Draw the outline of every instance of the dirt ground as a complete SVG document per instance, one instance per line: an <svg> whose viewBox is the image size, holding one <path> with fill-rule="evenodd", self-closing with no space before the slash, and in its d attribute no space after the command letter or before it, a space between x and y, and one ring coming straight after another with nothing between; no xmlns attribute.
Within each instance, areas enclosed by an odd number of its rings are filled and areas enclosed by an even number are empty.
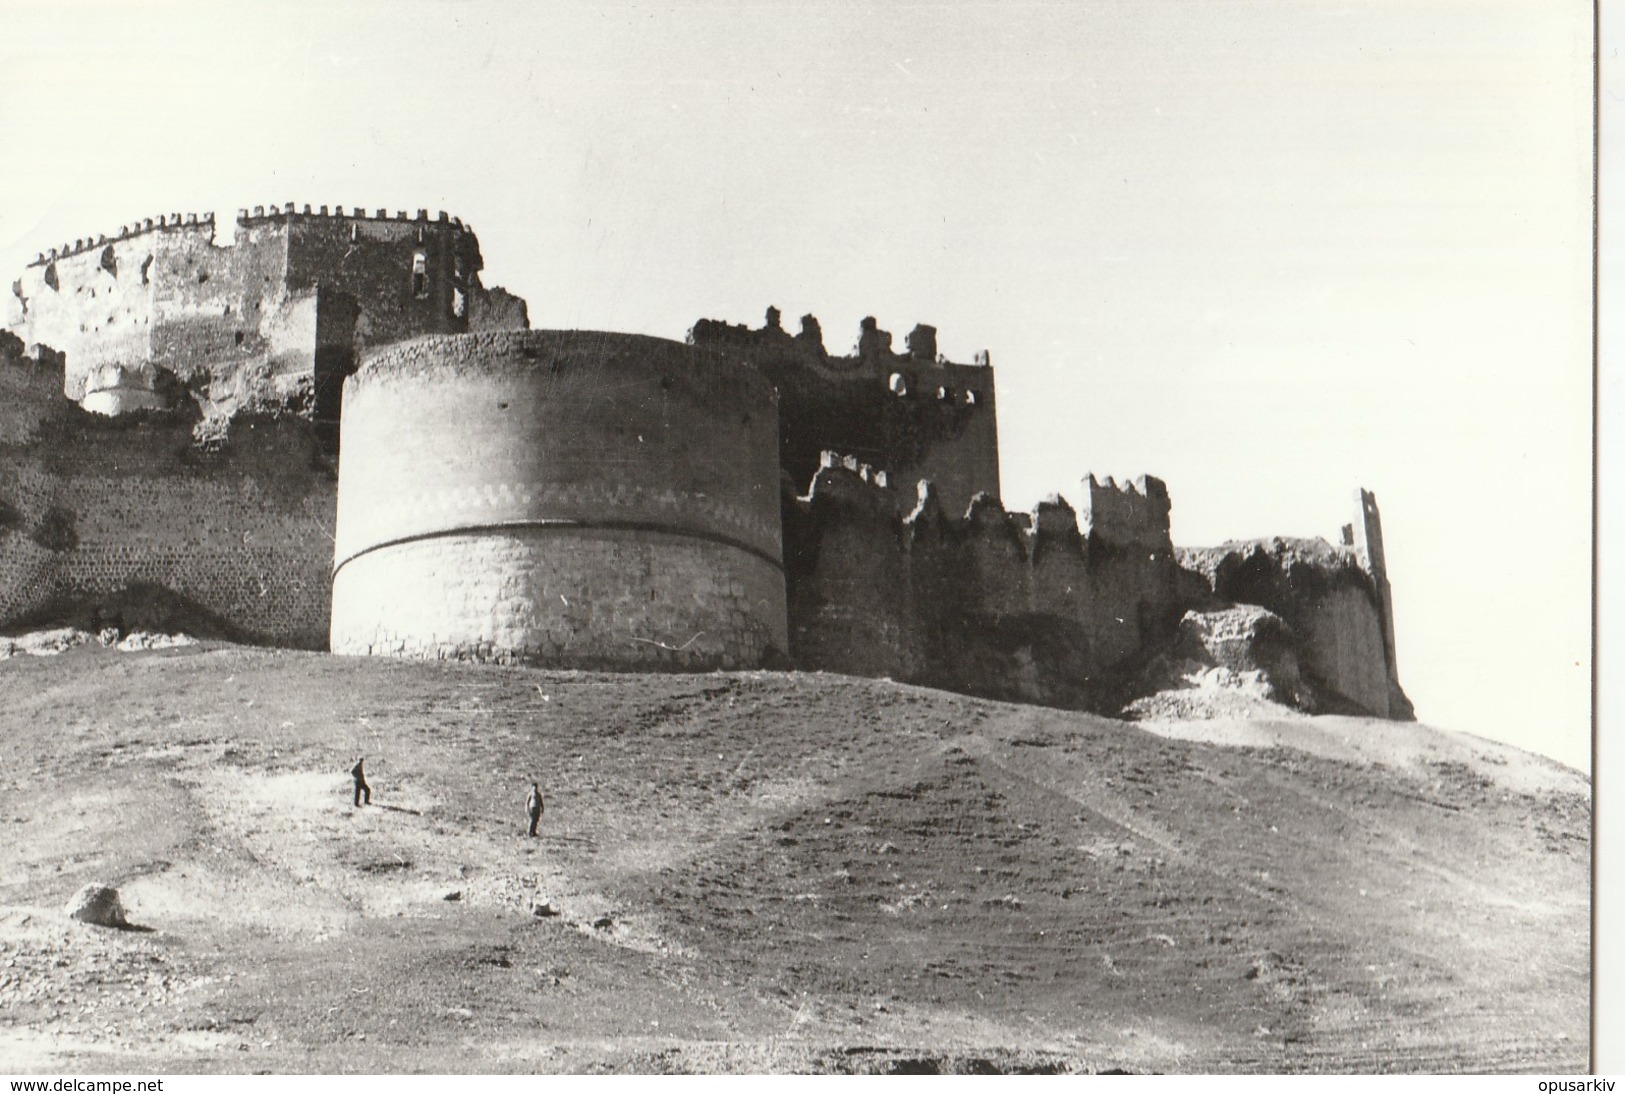
<svg viewBox="0 0 1625 1094"><path fill-rule="evenodd" d="M207 644L167 650L80 649L0 661L0 1072L595 1072L1579 1071L1587 1064L1590 784L1580 773L1502 745L1414 725L1300 716L1134 724L817 673L625 676L343 658ZM133 928L120 932L65 920L62 903L90 881L118 886ZM524 835L523 800L533 777L548 795L540 839ZM353 809L347 770L365 754L374 805Z"/></svg>

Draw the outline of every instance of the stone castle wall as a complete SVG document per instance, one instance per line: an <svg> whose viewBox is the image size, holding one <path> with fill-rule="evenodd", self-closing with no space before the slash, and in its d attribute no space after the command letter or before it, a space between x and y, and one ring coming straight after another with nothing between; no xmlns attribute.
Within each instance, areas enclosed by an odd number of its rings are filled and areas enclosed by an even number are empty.
<svg viewBox="0 0 1625 1094"><path fill-rule="evenodd" d="M567 665L703 667L761 665L787 648L778 505L777 413L772 386L749 366L721 354L635 334L531 331L419 339L375 353L346 384L335 562L332 649L337 652L517 659Z"/></svg>
<svg viewBox="0 0 1625 1094"><path fill-rule="evenodd" d="M1392 604L1375 498L1364 491L1344 548L1283 540L1176 554L1169 540L1170 497L1158 479L1083 481L1073 506L1056 497L1021 515L1000 505L995 379L985 353L969 366L938 356L934 327L915 326L901 349L869 318L849 356L828 354L815 318L790 335L772 308L760 330L701 319L685 344L626 334L530 331L524 301L481 285L478 239L455 218L289 206L240 210L229 246L218 243L213 217L166 215L42 253L5 296L0 333L0 627L63 622L176 629L337 652L528 661L571 667L702 669L780 664L904 680L977 694L1113 711L1172 645L1184 611L1223 613L1239 602L1272 611L1321 707L1410 718L1394 655Z"/></svg>
<svg viewBox="0 0 1625 1094"><path fill-rule="evenodd" d="M793 336L781 328L777 311L770 308L764 328L757 330L710 320L698 321L689 333L690 343L727 349L753 364L778 388L780 400L780 464L789 482L798 490L810 482L826 449L838 452L880 476L899 516L913 508L918 481L931 480L946 507L961 513L977 493L998 493L999 474L994 371L987 364L959 365L937 356L935 328L916 326L901 354L892 350L892 335L866 318L851 356L828 355L817 320L803 316L800 334Z"/></svg>
<svg viewBox="0 0 1625 1094"><path fill-rule="evenodd" d="M228 443L210 452L193 445L194 414L148 412L109 418L85 411L62 397L62 366L21 359L16 342L0 334L0 565L0 621L12 628L36 621L86 626L164 627L300 648L325 647L329 610L328 576L334 515L334 472L323 462L309 423L293 418L239 420Z"/></svg>
<svg viewBox="0 0 1625 1094"><path fill-rule="evenodd" d="M1360 553L1348 547L1338 548L1325 541L1279 538L1178 551L1183 568L1201 579L1203 590L1219 603L1259 605L1280 617L1299 639L1299 658L1304 672L1321 697L1320 709L1355 709L1385 718L1410 719L1415 715L1392 669L1391 641L1385 633L1382 586ZM1379 521L1373 508L1366 517Z"/></svg>
<svg viewBox="0 0 1625 1094"><path fill-rule="evenodd" d="M1098 543L1131 551L1164 551L1169 540L1171 503L1165 485L1155 477L1143 476L1119 485L1109 476L1101 483L1091 473L1081 482L1077 520L1084 534Z"/></svg>
<svg viewBox="0 0 1625 1094"><path fill-rule="evenodd" d="M712 541L647 529L589 528L569 524L490 529L411 540L354 559L334 576L332 650L339 653L437 659L515 661L580 668L661 670L754 667L781 660L784 647L783 572L765 559Z"/></svg>
<svg viewBox="0 0 1625 1094"><path fill-rule="evenodd" d="M959 515L945 510L932 484L923 486L913 512L898 519L885 492L831 459L818 473L807 497L785 501L787 595L790 607L792 660L800 667L892 678L991 696L1099 708L1114 706L1120 679L1148 649L1173 629L1183 609L1164 508L1161 541L1153 547L1125 548L1112 540L1145 537L1137 525L1131 537L1107 520L1085 535L1071 506L1057 497L1040 504L1031 515L1008 514L991 495L980 495Z"/></svg>
<svg viewBox="0 0 1625 1094"><path fill-rule="evenodd" d="M77 401L106 388L155 390L161 373L173 374L205 408L226 417L240 407L302 400L306 416L337 415L337 387L361 351L424 334L527 324L523 301L486 291L477 278L482 265L476 237L458 220L376 210L377 214L288 206L240 210L229 241L219 241L213 216L171 214L123 226L114 236L84 237L39 256L13 285L3 319L27 343L45 344L67 355L66 394ZM121 410L130 400L114 398L103 409ZM317 406L325 389L330 407Z"/></svg>

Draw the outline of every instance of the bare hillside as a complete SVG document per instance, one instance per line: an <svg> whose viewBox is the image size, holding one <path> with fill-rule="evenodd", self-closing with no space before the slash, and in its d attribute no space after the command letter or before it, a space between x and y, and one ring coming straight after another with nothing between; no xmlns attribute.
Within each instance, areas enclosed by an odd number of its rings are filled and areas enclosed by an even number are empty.
<svg viewBox="0 0 1625 1094"><path fill-rule="evenodd" d="M627 676L378 661L211 645L133 652L86 648L1 662L0 1070L165 1071L879 1071L1582 1070L1587 1053L1589 785L1579 773L1500 745L1416 726L1337 718L1133 724L839 676L769 673ZM62 903L92 880L118 886L134 930L113 931L66 921ZM533 777L549 795L540 839L524 836L522 801ZM374 806L352 809L348 768L366 755Z"/></svg>

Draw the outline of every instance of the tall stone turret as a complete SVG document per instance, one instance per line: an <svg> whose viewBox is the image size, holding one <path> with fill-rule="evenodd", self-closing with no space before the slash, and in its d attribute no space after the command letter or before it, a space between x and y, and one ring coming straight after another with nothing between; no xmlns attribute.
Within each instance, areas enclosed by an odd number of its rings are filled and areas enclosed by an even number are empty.
<svg viewBox="0 0 1625 1094"><path fill-rule="evenodd" d="M1371 577L1377 593L1385 660L1390 687L1389 718L1409 718L1414 716L1411 704L1400 687L1398 679L1392 592L1388 577L1379 509L1373 492L1360 487L1355 498L1359 511L1353 526L1354 546L1362 566Z"/></svg>
<svg viewBox="0 0 1625 1094"><path fill-rule="evenodd" d="M776 392L749 364L715 351L639 335L582 331L507 332L430 336L376 351L345 384L330 648L338 653L529 662L567 667L700 669L761 667L783 657L788 645L780 524Z"/></svg>

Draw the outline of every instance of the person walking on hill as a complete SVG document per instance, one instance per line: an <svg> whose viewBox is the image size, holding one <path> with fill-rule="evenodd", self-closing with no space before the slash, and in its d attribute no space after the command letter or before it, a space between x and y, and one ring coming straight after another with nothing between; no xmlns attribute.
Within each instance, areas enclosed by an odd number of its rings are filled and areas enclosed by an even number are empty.
<svg viewBox="0 0 1625 1094"><path fill-rule="evenodd" d="M350 772L354 782L354 806L358 807L364 804L370 805L370 787L366 780L363 767L364 763L364 757L360 757Z"/></svg>
<svg viewBox="0 0 1625 1094"><path fill-rule="evenodd" d="M529 836L536 837L538 825L545 808L544 800L537 783L533 781L526 803L526 807L529 820Z"/></svg>

